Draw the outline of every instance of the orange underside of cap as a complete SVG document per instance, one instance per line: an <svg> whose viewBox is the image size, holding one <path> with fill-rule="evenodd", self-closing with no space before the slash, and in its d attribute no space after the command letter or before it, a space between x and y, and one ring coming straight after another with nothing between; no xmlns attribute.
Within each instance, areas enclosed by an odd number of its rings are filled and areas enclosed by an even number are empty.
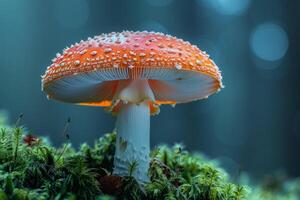
<svg viewBox="0 0 300 200"><path fill-rule="evenodd" d="M104 107L108 107L112 106L112 101L103 101L101 102L91 102L83 103L79 103L79 105L88 106L93 106ZM164 104L168 104L173 105L177 103L174 101L156 101L152 104L160 105Z"/></svg>
<svg viewBox="0 0 300 200"><path fill-rule="evenodd" d="M122 106L122 102L121 101L118 103L114 105L113 106L113 101L107 100L103 101L97 102L83 102L78 104L78 105L87 106L104 107L108 108L106 109L113 114L117 114L120 110ZM149 102L150 113L153 115L158 114L159 112L159 106L162 105L175 105L178 103L175 101L162 101L157 100ZM211 93L213 93L217 91L220 87L220 83L216 81L216 82L211 90L210 94Z"/></svg>
<svg viewBox="0 0 300 200"><path fill-rule="evenodd" d="M156 101L154 102L149 102L150 113L153 115L158 114L159 110L159 106L163 104L175 105L177 103L173 101ZM106 107L111 108L112 106L112 101L104 101L100 102L94 102L80 103L77 105L89 106L102 107ZM109 111L114 114L115 114L119 112L121 108L122 104L123 103L118 103L117 105L113 106L112 110Z"/></svg>

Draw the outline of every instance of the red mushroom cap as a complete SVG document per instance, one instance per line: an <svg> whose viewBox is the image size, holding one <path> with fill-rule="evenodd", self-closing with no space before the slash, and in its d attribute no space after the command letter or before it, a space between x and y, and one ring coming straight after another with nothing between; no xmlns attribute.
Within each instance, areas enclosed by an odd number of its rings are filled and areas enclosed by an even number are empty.
<svg viewBox="0 0 300 200"><path fill-rule="evenodd" d="M148 32L126 32L104 34L90 38L86 41L82 41L64 50L62 55L58 54L44 75L42 81L42 89L47 93L49 98L65 102L84 105L101 106L111 106L119 80L136 79L145 79L149 80L149 84L155 96L155 100L154 104L171 104L187 102L204 98L217 91L222 87L221 76L218 68L208 55L189 43L171 36L160 33Z"/></svg>

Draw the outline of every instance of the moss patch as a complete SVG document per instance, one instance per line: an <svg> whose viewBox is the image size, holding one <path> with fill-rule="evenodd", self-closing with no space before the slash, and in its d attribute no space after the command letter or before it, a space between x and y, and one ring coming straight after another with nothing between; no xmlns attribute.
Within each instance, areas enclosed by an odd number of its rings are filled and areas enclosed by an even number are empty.
<svg viewBox="0 0 300 200"><path fill-rule="evenodd" d="M43 200L47 199L60 200L71 200L75 199L84 200L100 200L123 199L133 200L137 199L152 200L183 200L187 199L212 200L239 200L248 199L252 200L265 199L292 199L299 193L298 183L294 183L287 188L294 188L293 190L274 192L271 188L253 187L252 192L245 186L231 182L226 172L207 159L200 155L192 155L186 151L179 144L171 148L164 146L159 146L151 152L151 165L149 170L150 184L140 184L131 176L123 177L113 176L112 174L116 135L115 133L107 134L96 141L93 146L82 144L79 150L75 150L70 143L66 142L60 149L52 146L44 139L28 135L26 130L21 126L10 127L0 122L0 200ZM127 167L130 175L138 163L133 163Z"/></svg>

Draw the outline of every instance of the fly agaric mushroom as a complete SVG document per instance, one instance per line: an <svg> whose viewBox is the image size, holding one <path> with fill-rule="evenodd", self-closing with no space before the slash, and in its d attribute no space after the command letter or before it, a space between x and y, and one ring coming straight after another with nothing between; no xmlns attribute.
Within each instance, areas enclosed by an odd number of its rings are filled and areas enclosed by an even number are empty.
<svg viewBox="0 0 300 200"><path fill-rule="evenodd" d="M90 38L86 41L82 41L64 50L62 55L58 53L42 78L42 87L44 92L48 94L48 98L64 102L82 105L107 107L108 111L117 116L116 128L117 132L116 149L114 160L114 169L113 174L123 176L128 175L128 166L134 162L139 162L133 176L141 182L149 181L147 174L149 166L150 140L150 116L159 113L159 105L183 103L205 98L219 90L222 86L221 75L218 68L205 52L200 51L196 46L175 37L153 32L126 32L104 34Z"/></svg>

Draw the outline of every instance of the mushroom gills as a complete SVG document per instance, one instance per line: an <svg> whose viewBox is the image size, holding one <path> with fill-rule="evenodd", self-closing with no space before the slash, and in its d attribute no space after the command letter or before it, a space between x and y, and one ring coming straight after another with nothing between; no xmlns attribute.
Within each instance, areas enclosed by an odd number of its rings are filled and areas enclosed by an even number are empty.
<svg viewBox="0 0 300 200"><path fill-rule="evenodd" d="M135 102L140 101L145 96L151 100L155 99L156 103L160 103L164 104L170 102L182 103L199 99L202 99L211 94L219 87L219 83L208 75L189 71L169 69L151 69L144 66L143 70L137 68L132 69L130 76L129 69L111 69L99 70L65 77L54 82L48 85L44 88L50 98L63 102L74 103L82 105L107 106L111 106L117 99L131 100ZM128 86L133 85L129 88L140 87L140 90L129 90L121 91ZM129 77L133 74L136 74L133 79ZM142 87L139 85L145 85Z"/></svg>

